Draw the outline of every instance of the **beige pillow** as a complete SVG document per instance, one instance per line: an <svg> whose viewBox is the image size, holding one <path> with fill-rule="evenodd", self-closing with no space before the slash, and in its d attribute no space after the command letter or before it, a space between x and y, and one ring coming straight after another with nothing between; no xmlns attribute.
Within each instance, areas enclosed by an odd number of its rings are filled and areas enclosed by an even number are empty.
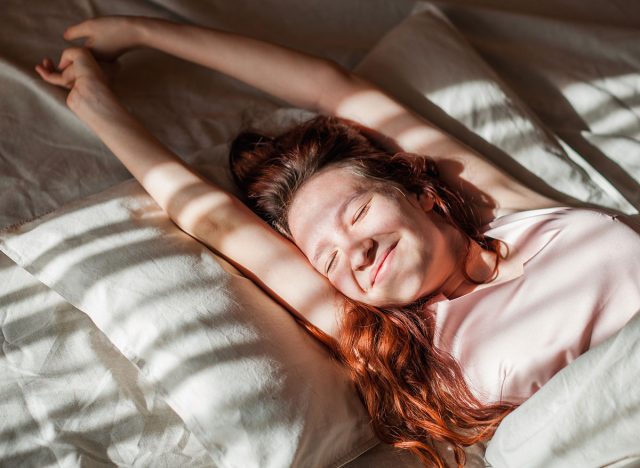
<svg viewBox="0 0 640 468"><path fill-rule="evenodd" d="M426 2L416 4L413 14L389 32L355 68L355 72L380 86L407 106L478 151L484 156L530 187L559 200L565 195L587 202L635 213L635 209L593 168L585 167L583 161L543 126L528 108L500 79L437 8Z"/></svg>
<svg viewBox="0 0 640 468"><path fill-rule="evenodd" d="M123 354L138 366L146 378L158 387L168 403L209 452L220 467L339 467L378 443L369 427L367 415L344 369L332 360L320 344L303 330L286 311L199 242L179 230L136 181L127 181L100 193L81 199L42 217L0 232L0 249L30 273L88 315Z"/></svg>

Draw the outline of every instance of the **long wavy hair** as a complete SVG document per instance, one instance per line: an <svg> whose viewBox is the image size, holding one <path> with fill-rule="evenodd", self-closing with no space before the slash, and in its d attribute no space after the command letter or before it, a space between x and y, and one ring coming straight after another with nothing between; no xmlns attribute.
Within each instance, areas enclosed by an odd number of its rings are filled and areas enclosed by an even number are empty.
<svg viewBox="0 0 640 468"><path fill-rule="evenodd" d="M300 317L295 317L308 331L325 345L335 359L347 366L360 398L369 413L373 430L381 441L412 452L428 466L445 467L444 462L432 441L440 441L451 445L458 467L465 463L464 447L490 438L500 422L516 405L508 403L482 404L470 391L459 365L452 355L434 345L435 317L427 305L431 297L423 297L403 307L375 307L346 298L338 339L334 340L312 324ZM467 253L472 239L482 247L497 253L496 274L500 256L499 241L482 235L478 216L458 193L440 180L435 162L429 157L393 151L364 127L346 119L321 115L299 125L275 138L246 130L236 137L230 148L230 166L233 177L244 197L244 202L281 234L292 240L287 220L288 212L297 189L317 173L330 166L348 167L354 174L399 188L406 193L427 194L435 200L434 211L467 236Z"/></svg>

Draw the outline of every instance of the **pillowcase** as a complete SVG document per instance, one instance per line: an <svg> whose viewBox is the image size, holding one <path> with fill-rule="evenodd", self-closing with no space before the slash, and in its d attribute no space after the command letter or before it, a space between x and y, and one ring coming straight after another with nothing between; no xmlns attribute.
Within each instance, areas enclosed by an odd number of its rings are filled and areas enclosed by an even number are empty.
<svg viewBox="0 0 640 468"><path fill-rule="evenodd" d="M573 156L573 150L562 143L541 124L538 119L471 47L457 30L435 6L420 1L416 6L412 15L390 31L354 69L355 73L378 85L405 105L468 145L498 166L533 189L561 201L564 193L581 201L633 212L633 208L606 180L591 168L583 168L582 158Z"/></svg>
<svg viewBox="0 0 640 468"><path fill-rule="evenodd" d="M35 220L3 230L0 234L0 249L23 268L86 314L161 393L210 454L217 466L270 467L300 466L339 467L378 443L369 426L366 413L345 370L330 358L322 346L296 323L292 316L205 246L181 231L134 179L73 203Z"/></svg>
<svg viewBox="0 0 640 468"><path fill-rule="evenodd" d="M640 446L638 442L638 429L640 425L640 392L636 391L640 372L640 314L637 313L620 331L579 357L569 366L560 371L529 399L503 420L487 448L486 457L491 465L497 467L543 467L556 468L580 466L636 467L640 465Z"/></svg>

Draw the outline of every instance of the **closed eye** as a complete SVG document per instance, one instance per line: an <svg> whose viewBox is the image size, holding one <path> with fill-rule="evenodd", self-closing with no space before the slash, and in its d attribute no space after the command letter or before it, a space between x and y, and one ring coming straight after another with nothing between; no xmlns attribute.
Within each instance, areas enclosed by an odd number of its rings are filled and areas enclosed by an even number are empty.
<svg viewBox="0 0 640 468"><path fill-rule="evenodd" d="M367 213L370 204L370 201L365 204L357 211L352 220L352 225ZM336 257L338 252L334 252L330 259L329 263L325 270L325 274L329 274L334 266Z"/></svg>
<svg viewBox="0 0 640 468"><path fill-rule="evenodd" d="M335 261L336 255L337 257L337 251L336 253L335 251L330 260L330 262L326 269L326 274L328 274L331 270Z"/></svg>
<svg viewBox="0 0 640 468"><path fill-rule="evenodd" d="M362 215L366 214L366 211L368 211L369 203L368 201L367 203L360 208L356 213L352 221L352 225L362 217Z"/></svg>

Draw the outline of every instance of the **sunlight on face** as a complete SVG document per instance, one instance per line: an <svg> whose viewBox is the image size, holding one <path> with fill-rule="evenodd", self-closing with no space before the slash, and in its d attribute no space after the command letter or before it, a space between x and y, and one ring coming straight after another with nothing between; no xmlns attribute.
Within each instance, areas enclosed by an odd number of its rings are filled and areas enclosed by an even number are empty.
<svg viewBox="0 0 640 468"><path fill-rule="evenodd" d="M290 208L288 222L294 241L317 270L328 278L337 289L350 298L376 306L405 305L425 295L439 290L448 278L458 271L460 255L460 237L454 229L432 210L428 203L414 195L404 195L401 191L354 174L347 168L334 166L324 170L307 181L295 194Z"/></svg>

